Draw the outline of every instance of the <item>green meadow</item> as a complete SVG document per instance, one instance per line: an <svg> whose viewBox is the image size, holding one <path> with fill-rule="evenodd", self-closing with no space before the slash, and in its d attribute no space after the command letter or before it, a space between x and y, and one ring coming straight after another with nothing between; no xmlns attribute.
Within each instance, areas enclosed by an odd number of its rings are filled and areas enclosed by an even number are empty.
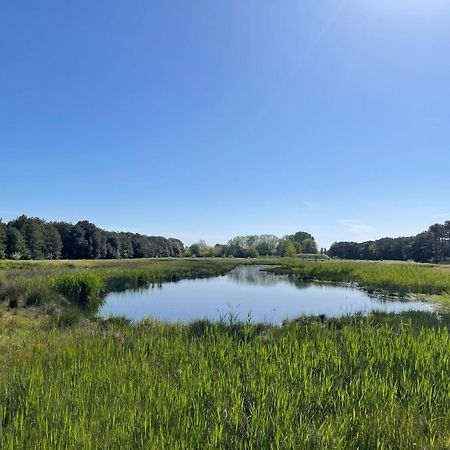
<svg viewBox="0 0 450 450"><path fill-rule="evenodd" d="M106 448L191 449L206 448L341 449L354 448L444 449L450 447L450 362L449 315L443 308L440 321L430 320L426 313L376 314L335 319L304 317L280 327L236 321L233 317L217 323L199 321L188 324L168 324L147 320L133 324L123 318L100 319L91 314L106 292L138 288L169 281L222 274L249 260L200 258L124 261L0 262L0 449ZM291 259L257 259L250 263L277 265L271 270L294 277L356 283L365 289L417 294L443 302L450 289L450 271L447 267L409 264L347 262L308 262Z"/></svg>

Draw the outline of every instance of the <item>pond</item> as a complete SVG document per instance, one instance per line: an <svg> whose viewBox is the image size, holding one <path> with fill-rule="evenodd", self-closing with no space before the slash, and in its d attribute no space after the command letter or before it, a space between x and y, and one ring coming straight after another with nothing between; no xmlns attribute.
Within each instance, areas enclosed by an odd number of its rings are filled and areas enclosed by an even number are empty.
<svg viewBox="0 0 450 450"><path fill-rule="evenodd" d="M124 316L135 321L143 319L150 316L155 319L170 322L187 322L206 318L212 320L229 319L231 315L240 320L246 320L250 316L252 321L278 324L287 319L292 319L305 315L325 315L329 317L336 317L358 313L366 314L372 311L393 312L416 311L433 311L433 306L424 302L403 300L396 298L371 296L362 290L351 286L329 283L305 282L286 276L275 275L264 271L264 266L243 266L237 267L225 275L213 278L186 280L170 282L140 290L108 294L98 314L100 316Z"/></svg>

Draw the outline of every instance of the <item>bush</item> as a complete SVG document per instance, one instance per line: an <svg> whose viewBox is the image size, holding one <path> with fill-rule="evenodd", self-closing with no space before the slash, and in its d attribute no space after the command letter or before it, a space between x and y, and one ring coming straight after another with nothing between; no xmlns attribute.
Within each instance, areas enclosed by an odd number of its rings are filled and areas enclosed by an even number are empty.
<svg viewBox="0 0 450 450"><path fill-rule="evenodd" d="M92 272L87 273L74 273L65 274L53 280L52 284L56 290L58 292L66 297L69 301L86 306L91 306L96 304L100 300L105 289L105 280L97 274Z"/></svg>
<svg viewBox="0 0 450 450"><path fill-rule="evenodd" d="M15 308L24 302L24 298L26 297L26 288L21 284L17 283L13 283L9 284L5 283L0 286L0 301L7 301L11 308Z"/></svg>
<svg viewBox="0 0 450 450"><path fill-rule="evenodd" d="M26 300L25 302L27 306L39 306L43 305L47 303L53 303L60 304L64 299L61 294L57 292L50 286L46 284L35 284L34 286L32 285L29 286L26 296Z"/></svg>
<svg viewBox="0 0 450 450"><path fill-rule="evenodd" d="M75 325L79 323L83 317L83 316L80 312L73 308L69 308L60 311L56 314L53 315L51 321L51 325L57 328L61 328L65 329L70 328Z"/></svg>

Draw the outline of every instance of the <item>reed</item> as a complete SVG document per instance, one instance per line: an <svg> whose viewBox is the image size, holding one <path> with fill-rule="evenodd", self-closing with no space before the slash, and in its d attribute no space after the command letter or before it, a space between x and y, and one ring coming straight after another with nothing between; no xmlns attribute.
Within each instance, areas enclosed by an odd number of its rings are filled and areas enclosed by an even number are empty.
<svg viewBox="0 0 450 450"><path fill-rule="evenodd" d="M170 325L148 321L132 326L120 320L98 322L65 330L36 330L20 338L14 352L0 355L0 366L7 372L0 379L0 447L7 449L84 448L88 449L113 448L195 449L200 448L399 448L448 448L450 444L450 405L448 401L450 360L448 330L444 328L429 328L414 332L407 324L397 328L376 324L369 318L337 325L318 321L307 321L280 328L247 324L218 324Z"/></svg>
<svg viewBox="0 0 450 450"><path fill-rule="evenodd" d="M408 263L366 262L306 262L290 261L290 263L271 270L279 274L287 274L307 279L314 279L338 282L354 282L369 290L384 290L403 295L408 293L421 294L428 296L441 296L444 302L450 292L450 269L446 267Z"/></svg>
<svg viewBox="0 0 450 450"><path fill-rule="evenodd" d="M109 292L143 288L153 284L190 278L201 278L222 275L238 265L240 260L204 259L146 259L134 261L123 260L113 261L76 261L72 262L60 261L0 261L0 301L7 301L12 306L40 306L50 303L58 303L64 305L64 300L83 307L94 308L102 301L103 295Z"/></svg>

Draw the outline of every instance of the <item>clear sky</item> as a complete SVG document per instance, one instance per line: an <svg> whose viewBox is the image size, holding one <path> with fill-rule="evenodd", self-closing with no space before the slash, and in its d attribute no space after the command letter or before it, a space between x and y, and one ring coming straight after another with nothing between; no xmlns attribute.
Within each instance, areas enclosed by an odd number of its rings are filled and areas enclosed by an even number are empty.
<svg viewBox="0 0 450 450"><path fill-rule="evenodd" d="M188 243L204 238L210 245L238 234L272 233L281 236L301 229L315 234L320 246L329 246L334 240L363 240L381 237L414 234L450 217L450 2L446 0L287 0L279 2L262 0L191 1L171 0L68 0L0 1L0 217L7 221L23 213L51 220L89 220L106 229L123 230L177 237Z"/></svg>

